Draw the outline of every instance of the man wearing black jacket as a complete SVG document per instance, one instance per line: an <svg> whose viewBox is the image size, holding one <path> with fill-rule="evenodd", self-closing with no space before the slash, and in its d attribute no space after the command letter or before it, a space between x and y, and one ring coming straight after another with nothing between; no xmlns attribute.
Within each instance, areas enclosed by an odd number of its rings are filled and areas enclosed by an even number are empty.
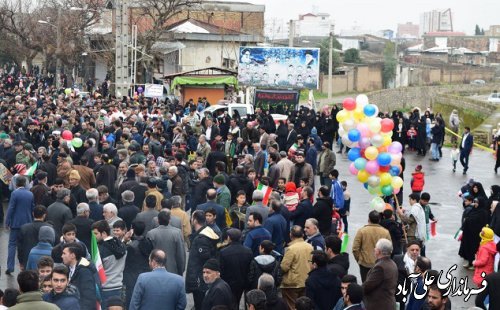
<svg viewBox="0 0 500 310"><path fill-rule="evenodd" d="M195 186L192 195L193 203L191 204L193 205L195 210L197 206L206 202L206 192L213 187L212 177L210 177L208 168L202 168L198 170L198 175L199 181Z"/></svg>
<svg viewBox="0 0 500 310"><path fill-rule="evenodd" d="M349 261L349 257L348 253L341 253L341 249L342 241L339 237L331 235L326 237L325 240L326 253L328 257L327 269L336 275L341 279L348 273L349 265L350 265Z"/></svg>
<svg viewBox="0 0 500 310"><path fill-rule="evenodd" d="M97 300L96 293L96 284L98 280L97 271L94 266L87 259L82 257L83 254L80 247L74 244L68 244L64 247L62 256L63 262L69 269L69 283L77 287L80 294L80 309L95 309Z"/></svg>
<svg viewBox="0 0 500 310"><path fill-rule="evenodd" d="M247 287L246 275L248 274L250 264L253 259L253 255L251 250L240 243L241 235L241 230L234 228L232 228L227 231L227 236L228 246L224 248L220 251L220 258L219 256L221 271L221 278L229 284L233 295L234 307L236 310L239 306L240 300L243 292Z"/></svg>
<svg viewBox="0 0 500 310"><path fill-rule="evenodd" d="M17 235L18 253L18 257L20 265L24 267L26 265L30 251L38 242L38 235L39 229L43 226L52 226L44 221L47 214L47 209L42 205L38 205L34 207L33 212L34 222L22 225L19 234Z"/></svg>

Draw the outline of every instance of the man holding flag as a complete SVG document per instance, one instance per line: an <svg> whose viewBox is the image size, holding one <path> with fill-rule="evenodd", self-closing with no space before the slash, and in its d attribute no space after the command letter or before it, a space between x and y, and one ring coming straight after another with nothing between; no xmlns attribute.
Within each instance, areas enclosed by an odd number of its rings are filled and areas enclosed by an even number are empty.
<svg viewBox="0 0 500 310"><path fill-rule="evenodd" d="M104 278L102 274L105 273L105 280L102 284L102 308L106 309L107 305L106 302L109 297L116 296L120 296L123 283L123 274L127 252L124 243L111 235L111 228L105 219L92 224L92 230L98 244L98 252L94 252L92 248L93 255L92 256L98 271L101 280ZM102 259L102 265L101 265L98 258Z"/></svg>

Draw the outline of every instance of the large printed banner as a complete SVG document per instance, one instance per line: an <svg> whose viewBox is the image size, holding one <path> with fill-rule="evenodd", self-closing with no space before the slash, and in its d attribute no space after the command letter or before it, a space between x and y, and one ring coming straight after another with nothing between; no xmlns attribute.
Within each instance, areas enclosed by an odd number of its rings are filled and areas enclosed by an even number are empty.
<svg viewBox="0 0 500 310"><path fill-rule="evenodd" d="M263 110L269 110L273 114L287 114L288 111L294 111L299 100L299 92L297 91L266 90L256 90L254 102L255 108L260 108Z"/></svg>
<svg viewBox="0 0 500 310"><path fill-rule="evenodd" d="M271 88L318 89L319 85L319 48L267 47L240 47L240 53L238 69L238 80L241 85Z"/></svg>

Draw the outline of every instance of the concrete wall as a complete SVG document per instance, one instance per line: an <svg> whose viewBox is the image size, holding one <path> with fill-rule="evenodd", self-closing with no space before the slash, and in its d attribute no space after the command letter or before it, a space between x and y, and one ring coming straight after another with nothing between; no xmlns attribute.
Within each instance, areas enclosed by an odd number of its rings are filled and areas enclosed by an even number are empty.
<svg viewBox="0 0 500 310"><path fill-rule="evenodd" d="M209 42L187 41L182 42L186 47L180 51L180 63L181 71L186 71L195 70L208 67L222 67L222 59L225 58L231 59L236 61L237 59L239 48L239 43L231 42L226 42L223 44L220 42Z"/></svg>
<svg viewBox="0 0 500 310"><path fill-rule="evenodd" d="M343 75L334 75L332 78L332 88L333 94L336 94L354 91L358 91L362 92L371 91L382 88L382 65L372 64L374 65L363 65L355 67L350 67L348 71ZM326 93L328 92L328 75L320 75L320 88L321 92Z"/></svg>

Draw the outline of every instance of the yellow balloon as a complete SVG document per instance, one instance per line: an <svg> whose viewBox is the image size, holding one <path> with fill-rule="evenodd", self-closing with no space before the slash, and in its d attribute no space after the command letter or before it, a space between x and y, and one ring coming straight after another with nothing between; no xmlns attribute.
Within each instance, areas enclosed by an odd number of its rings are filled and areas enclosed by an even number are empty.
<svg viewBox="0 0 500 310"><path fill-rule="evenodd" d="M392 142L392 141L391 137L385 136L383 136L383 144L381 145L385 146L389 146Z"/></svg>
<svg viewBox="0 0 500 310"><path fill-rule="evenodd" d="M379 153L377 148L373 146L369 146L371 147L366 148L365 153L365 157L370 160L375 160L377 157Z"/></svg>
<svg viewBox="0 0 500 310"><path fill-rule="evenodd" d="M340 123L344 123L349 117L349 115L347 111L346 110L342 110L338 112L336 117L338 122Z"/></svg>
<svg viewBox="0 0 500 310"><path fill-rule="evenodd" d="M365 117L365 115L362 109L358 109L358 108L353 111L353 115L354 119L358 122L362 121Z"/></svg>
<svg viewBox="0 0 500 310"><path fill-rule="evenodd" d="M401 177L397 176L396 177L392 177L392 179L391 184L393 188L398 189L396 188L400 188L402 187L404 182Z"/></svg>
<svg viewBox="0 0 500 310"><path fill-rule="evenodd" d="M382 186L391 184L392 180L392 176L388 173L382 173L380 176L380 185Z"/></svg>
<svg viewBox="0 0 500 310"><path fill-rule="evenodd" d="M365 170L360 170L358 173L357 177L359 181L363 183L367 182L369 177L370 177L370 174Z"/></svg>
<svg viewBox="0 0 500 310"><path fill-rule="evenodd" d="M392 137L393 133L392 131L388 131L390 132L384 132L380 134L383 136L385 136Z"/></svg>

